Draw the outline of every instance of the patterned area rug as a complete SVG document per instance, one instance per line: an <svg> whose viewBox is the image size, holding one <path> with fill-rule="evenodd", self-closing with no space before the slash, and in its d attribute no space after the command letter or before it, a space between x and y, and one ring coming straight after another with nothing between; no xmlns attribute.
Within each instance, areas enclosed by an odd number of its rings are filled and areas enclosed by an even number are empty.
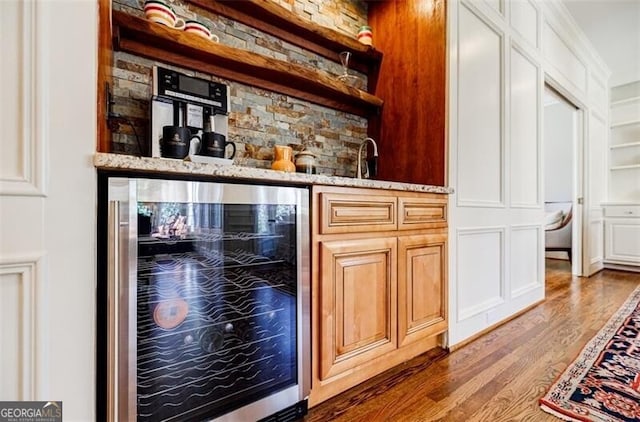
<svg viewBox="0 0 640 422"><path fill-rule="evenodd" d="M543 410L567 421L594 421L603 422L640 421L640 287L638 287L624 304L591 341L587 344L578 357L565 371L540 401L540 405Z"/></svg>

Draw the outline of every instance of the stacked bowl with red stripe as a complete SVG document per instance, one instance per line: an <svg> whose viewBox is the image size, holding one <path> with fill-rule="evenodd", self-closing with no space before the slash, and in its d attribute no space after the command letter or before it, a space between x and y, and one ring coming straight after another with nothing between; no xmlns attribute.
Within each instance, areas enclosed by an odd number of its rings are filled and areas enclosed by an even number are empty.
<svg viewBox="0 0 640 422"><path fill-rule="evenodd" d="M158 0L145 0L144 11L146 18L150 21L168 26L169 27L177 29L182 29L185 25L185 21L179 18L170 6L163 2Z"/></svg>

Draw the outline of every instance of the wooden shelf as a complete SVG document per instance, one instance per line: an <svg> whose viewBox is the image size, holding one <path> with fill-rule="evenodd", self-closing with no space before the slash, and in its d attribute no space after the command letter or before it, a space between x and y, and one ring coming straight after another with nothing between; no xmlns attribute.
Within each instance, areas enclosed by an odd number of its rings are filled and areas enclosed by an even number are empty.
<svg viewBox="0 0 640 422"><path fill-rule="evenodd" d="M205 73L298 98L327 107L366 117L378 114L383 102L380 98L338 82L336 78L323 72L210 41L196 35L177 30L118 11L114 11L112 16L114 50L118 50Z"/></svg>
<svg viewBox="0 0 640 422"><path fill-rule="evenodd" d="M371 46L364 45L357 41L355 35L351 37L331 29L314 24L289 11L270 0L219 1L215 0L187 0L187 2L216 14L221 15L257 29L334 61L340 63L339 52L348 51L352 53L350 67L368 75L370 79L376 80L383 54ZM376 87L373 80L369 87ZM368 90L373 93L373 88Z"/></svg>

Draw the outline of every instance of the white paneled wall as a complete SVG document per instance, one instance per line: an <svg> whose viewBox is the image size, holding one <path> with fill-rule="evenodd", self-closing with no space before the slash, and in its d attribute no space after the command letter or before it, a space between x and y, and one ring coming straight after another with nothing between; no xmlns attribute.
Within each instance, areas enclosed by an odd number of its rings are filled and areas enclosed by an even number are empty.
<svg viewBox="0 0 640 422"><path fill-rule="evenodd" d="M587 245L588 249L589 265L593 272L600 270L603 266L604 253L603 249L604 245L604 221L602 215L602 211L599 207L593 210L593 212L598 213L600 217L596 216L589 221L589 242Z"/></svg>
<svg viewBox="0 0 640 422"><path fill-rule="evenodd" d="M87 421L95 419L95 219L96 183L91 158L95 150L96 134L97 3L93 1L0 0L0 72L0 128L0 305L0 400L63 400L64 420Z"/></svg>
<svg viewBox="0 0 640 422"><path fill-rule="evenodd" d="M460 261L468 264L458 268L458 275L461 282L461 288L457 296L456 306L457 312L456 321L462 322L478 316L504 302L505 292L504 255L504 227L488 227L480 229L461 229L457 231L457 255ZM488 281L483 283L476 283L478 279Z"/></svg>
<svg viewBox="0 0 640 422"><path fill-rule="evenodd" d="M46 127L46 116L41 113L37 106L43 102L43 91L39 88L43 70L39 66L43 61L45 52L42 45L42 33L31 30L37 25L36 5L32 2L10 1L0 2L0 37L3 52L0 56L0 69L2 69L2 81L0 81L0 125L2 132L0 139L0 193L5 194L35 196L44 195L44 177L46 173L44 166Z"/></svg>
<svg viewBox="0 0 640 422"><path fill-rule="evenodd" d="M503 66L502 58L503 42L501 35L494 27L481 19L473 9L463 4L460 9L460 26L469 29L460 32L459 44L460 58L458 63L459 103L467 106L458 107L459 119L458 132L459 152L457 156L457 200L459 204L482 206L501 206L503 202L503 150L502 145L503 123L501 116L503 101L501 78ZM482 106L478 106L478 98L482 98ZM476 82L482 78L482 85Z"/></svg>
<svg viewBox="0 0 640 422"><path fill-rule="evenodd" d="M540 289L544 278L540 273L541 247L541 240L543 236L542 230L539 225L528 225L516 226L512 226L511 248L510 255L512 258L510 264L511 285L510 286L510 299L514 299Z"/></svg>
<svg viewBox="0 0 640 422"><path fill-rule="evenodd" d="M592 74L589 81L589 86L588 93L590 108L601 116L607 116L608 112L608 106L609 102L607 90L604 81Z"/></svg>
<svg viewBox="0 0 640 422"><path fill-rule="evenodd" d="M608 135L606 119L595 112L591 112L589 121L588 138L587 146L588 150L588 160L587 164L589 169L587 183L588 189L587 196L590 200L589 221L588 247L589 252L588 273L590 274L601 269L603 265L604 253L603 234L604 228L603 211L601 205L606 199L607 170L606 163L608 140Z"/></svg>
<svg viewBox="0 0 640 422"><path fill-rule="evenodd" d="M47 389L43 367L47 359L44 354L47 338L47 327L44 313L45 299L41 293L47 282L42 273L43 253L43 197L46 193L45 175L46 117L37 111L37 104L45 98L42 88L43 76L38 67L43 61L43 35L34 30L38 22L37 5L32 2L0 1L0 47L4 53L0 55L2 75L0 79L0 124L2 131L0 138L0 241L0 371L0 400L32 400Z"/></svg>
<svg viewBox="0 0 640 422"><path fill-rule="evenodd" d="M46 390L47 382L47 375L43 370L47 361L44 342L47 338L45 316L42 308L46 300L42 269L45 265L45 259L38 255L9 259L4 256L0 262L0 336L3 340L0 349L0 371L2 378L0 385L0 396L4 401L14 396L20 400L31 400L35 397L41 397Z"/></svg>
<svg viewBox="0 0 640 422"><path fill-rule="evenodd" d="M601 196L602 186L594 179L599 177L603 158L597 151L603 139L596 122L592 124L589 110L607 99L607 71L594 55L558 1L517 0L502 2L460 0L448 2L450 69L449 184L455 188L450 214L450 322L449 345L455 345L544 298L543 161L544 143L542 133L542 94L545 79L585 111L580 131L586 135L585 167L596 172L584 182L587 187L586 196ZM587 262L601 263L601 250L587 248ZM595 245L601 244L601 234L589 233ZM589 228L592 213L586 213ZM592 93L591 101L587 101L587 92Z"/></svg>
<svg viewBox="0 0 640 422"><path fill-rule="evenodd" d="M511 10L511 26L531 47L536 48L539 46L538 28L538 15L535 4L530 0L514 0L510 2Z"/></svg>
<svg viewBox="0 0 640 422"><path fill-rule="evenodd" d="M531 118L539 115L540 93L540 77L539 66L523 52L514 46L511 51L510 93L510 129L509 146L510 154L509 167L510 201L511 207L521 207L540 208L541 184L541 164L540 119Z"/></svg>
<svg viewBox="0 0 640 422"><path fill-rule="evenodd" d="M484 2L496 12L500 14L502 14L504 9L504 0L484 0Z"/></svg>
<svg viewBox="0 0 640 422"><path fill-rule="evenodd" d="M586 67L563 38L558 32L558 29L545 20L543 43L543 49L545 58L563 77L563 82L567 82L577 88L582 92L586 92L587 86L587 72Z"/></svg>

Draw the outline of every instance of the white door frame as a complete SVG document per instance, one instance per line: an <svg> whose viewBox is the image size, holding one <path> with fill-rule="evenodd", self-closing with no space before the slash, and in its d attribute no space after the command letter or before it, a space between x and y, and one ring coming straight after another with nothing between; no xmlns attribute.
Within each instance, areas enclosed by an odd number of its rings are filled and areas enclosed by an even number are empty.
<svg viewBox="0 0 640 422"><path fill-rule="evenodd" d="M572 194L573 210L572 239L572 275L585 276L584 268L588 268L588 257L584 252L587 248L586 241L588 237L588 227L585 223L584 212L584 204L588 202L586 196L588 191L585 186L587 178L585 163L586 151L585 147L586 121L584 117L584 106L572 92L545 72L544 77L544 84L553 90L571 106L575 108L573 131L573 158L574 164ZM545 141L543 137L543 149Z"/></svg>

